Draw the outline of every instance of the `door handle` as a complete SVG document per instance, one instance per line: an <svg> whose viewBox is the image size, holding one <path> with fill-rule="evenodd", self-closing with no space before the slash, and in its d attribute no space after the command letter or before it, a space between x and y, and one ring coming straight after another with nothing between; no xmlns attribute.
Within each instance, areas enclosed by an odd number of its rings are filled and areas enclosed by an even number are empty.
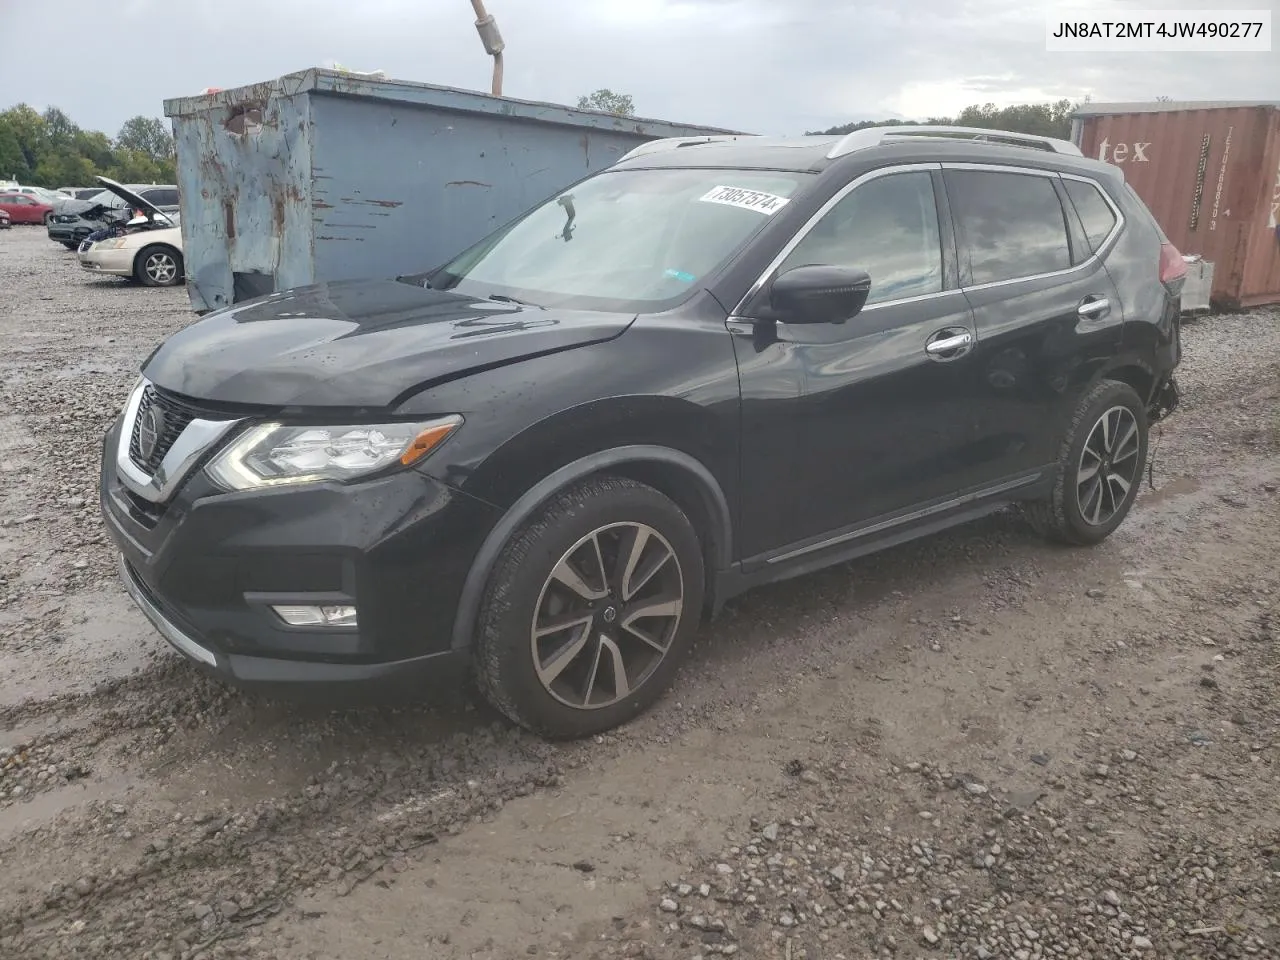
<svg viewBox="0 0 1280 960"><path fill-rule="evenodd" d="M939 360L953 360L966 353L973 343L973 335L966 330L952 331L945 330L940 332L927 342L925 348L927 354L932 358Z"/></svg>
<svg viewBox="0 0 1280 960"><path fill-rule="evenodd" d="M1078 307L1077 312L1078 316L1085 319L1098 319L1108 314L1110 310L1109 300L1103 296L1084 300Z"/></svg>

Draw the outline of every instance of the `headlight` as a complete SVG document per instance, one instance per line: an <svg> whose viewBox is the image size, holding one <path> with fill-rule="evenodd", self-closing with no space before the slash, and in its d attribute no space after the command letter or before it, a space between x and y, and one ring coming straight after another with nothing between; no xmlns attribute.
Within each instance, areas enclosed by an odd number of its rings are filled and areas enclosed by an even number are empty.
<svg viewBox="0 0 1280 960"><path fill-rule="evenodd" d="M97 241L93 246L99 249L118 249L124 247L127 238L120 237L118 238L110 238Z"/></svg>
<svg viewBox="0 0 1280 960"><path fill-rule="evenodd" d="M221 452L206 468L209 476L229 491L325 481L348 481L362 478L394 466L408 466L420 460L441 444L462 422L462 417L454 416L426 422L333 426L297 426L271 422L252 427Z"/></svg>

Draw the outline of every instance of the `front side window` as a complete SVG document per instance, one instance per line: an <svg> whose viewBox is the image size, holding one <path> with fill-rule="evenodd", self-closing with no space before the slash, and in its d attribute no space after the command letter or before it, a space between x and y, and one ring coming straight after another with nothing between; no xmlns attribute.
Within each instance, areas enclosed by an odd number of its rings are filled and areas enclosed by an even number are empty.
<svg viewBox="0 0 1280 960"><path fill-rule="evenodd" d="M966 286L1024 278L1068 269L1072 264L1065 215L1052 181L1049 177L1026 174L970 170L948 170L945 174L950 202L956 220L963 270L967 257L968 276L963 278Z"/></svg>
<svg viewBox="0 0 1280 960"><path fill-rule="evenodd" d="M615 170L592 177L538 207L508 227L476 245L428 277L430 287L485 297L506 297L543 306L639 312L668 309L719 269L805 186L812 175L803 173L712 169Z"/></svg>
<svg viewBox="0 0 1280 960"><path fill-rule="evenodd" d="M805 265L832 265L864 269L871 277L871 287L868 304L940 292L943 286L942 255L939 226L932 178L928 172L914 171L880 176L853 189L819 220L787 257L778 272Z"/></svg>

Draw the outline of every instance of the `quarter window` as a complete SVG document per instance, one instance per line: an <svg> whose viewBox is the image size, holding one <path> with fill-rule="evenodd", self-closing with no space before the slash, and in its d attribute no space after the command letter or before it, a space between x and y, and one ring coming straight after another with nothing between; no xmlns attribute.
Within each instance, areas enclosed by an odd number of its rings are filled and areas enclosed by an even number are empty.
<svg viewBox="0 0 1280 960"><path fill-rule="evenodd" d="M1063 182L1070 200L1080 218L1084 228L1091 252L1096 252L1115 226L1116 218L1114 211L1104 198L1096 185L1082 181L1064 178Z"/></svg>
<svg viewBox="0 0 1280 960"><path fill-rule="evenodd" d="M973 285L1017 279L1067 269L1072 265L1065 215L1052 181L1049 177L1025 174L967 170L950 170L945 173L961 246L961 263L968 266L964 284Z"/></svg>
<svg viewBox="0 0 1280 960"><path fill-rule="evenodd" d="M868 304L940 292L943 285L941 241L932 177L928 172L914 171L880 176L852 190L821 219L784 261L779 272L800 266L826 264L866 269L872 281Z"/></svg>

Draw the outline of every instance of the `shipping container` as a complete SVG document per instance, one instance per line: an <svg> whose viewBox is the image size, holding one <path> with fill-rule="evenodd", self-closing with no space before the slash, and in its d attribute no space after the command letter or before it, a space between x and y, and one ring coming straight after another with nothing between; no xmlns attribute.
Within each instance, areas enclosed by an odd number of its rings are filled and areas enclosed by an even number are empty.
<svg viewBox="0 0 1280 960"><path fill-rule="evenodd" d="M250 86L164 101L175 137L187 286L193 309L203 312L279 290L316 282L419 272L438 266L514 217L586 175L609 166L639 144L656 138L726 134L730 131L581 110L420 83L380 79L328 70L311 69Z"/></svg>
<svg viewBox="0 0 1280 960"><path fill-rule="evenodd" d="M1280 302L1280 102L1178 102L1086 104L1074 115L1072 137L1085 155L1117 165L1181 252L1213 263L1213 301L1217 307L1240 308Z"/></svg>

